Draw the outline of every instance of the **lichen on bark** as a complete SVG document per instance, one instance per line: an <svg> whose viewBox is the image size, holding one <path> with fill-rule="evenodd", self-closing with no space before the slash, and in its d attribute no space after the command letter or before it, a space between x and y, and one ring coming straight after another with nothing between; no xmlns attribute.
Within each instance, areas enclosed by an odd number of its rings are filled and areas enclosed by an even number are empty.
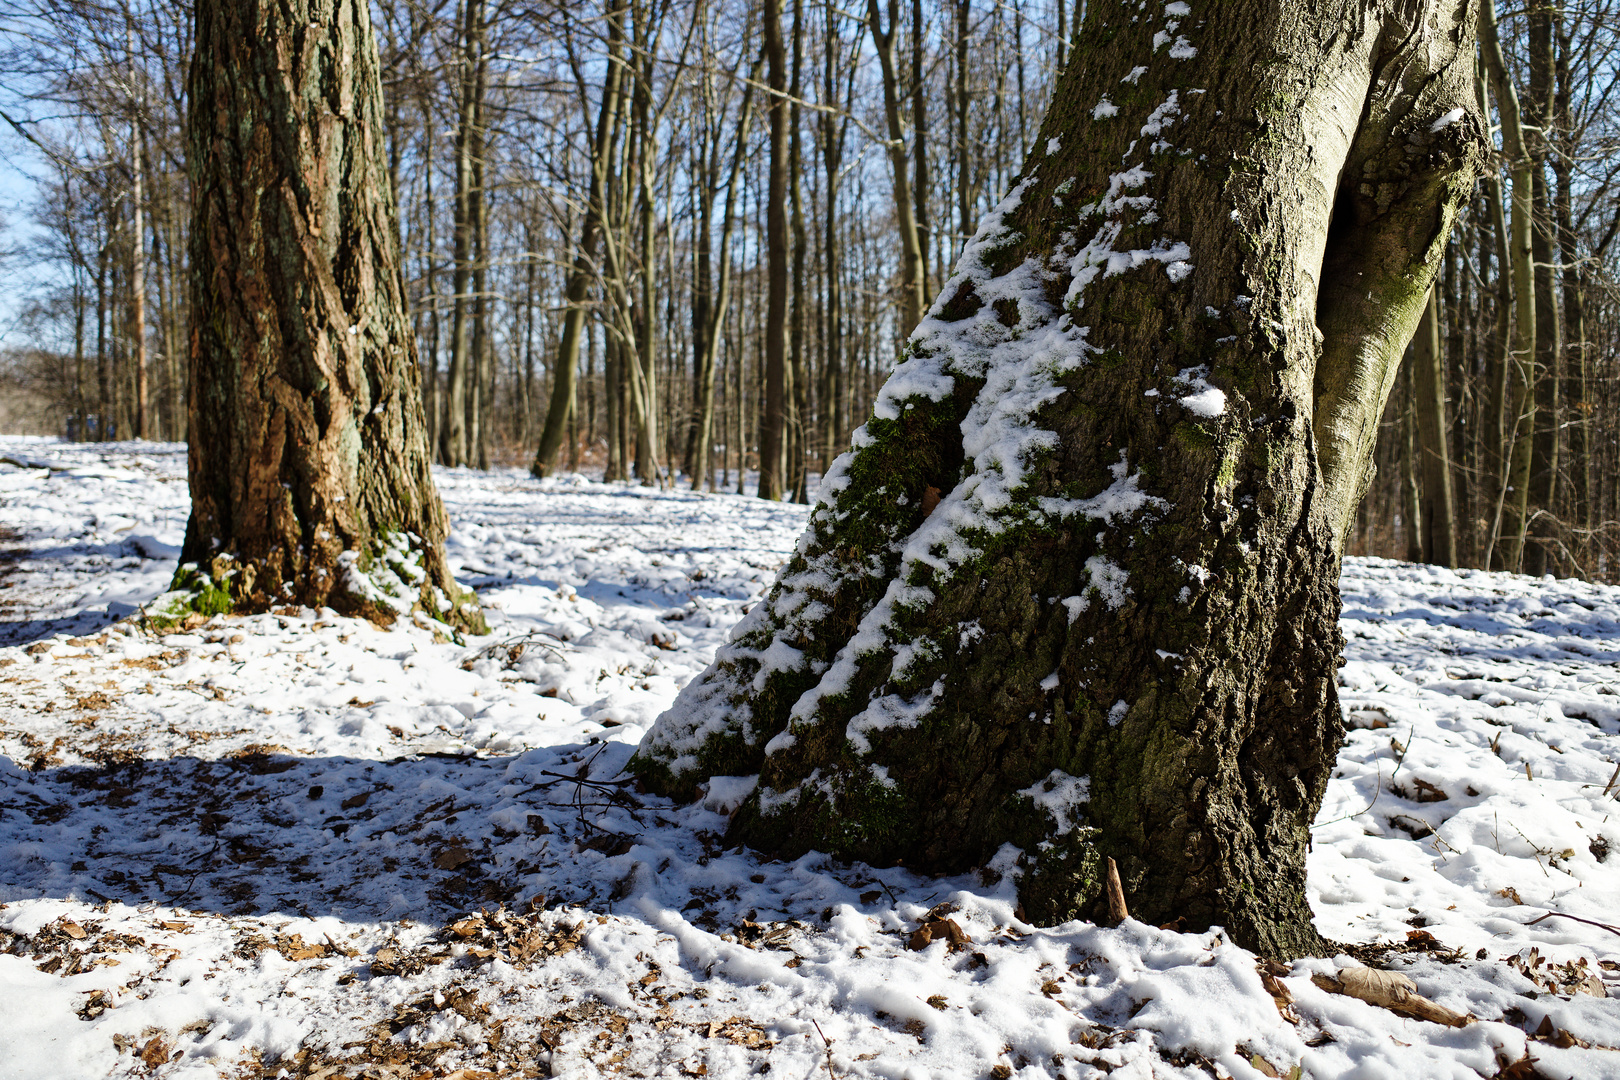
<svg viewBox="0 0 1620 1080"><path fill-rule="evenodd" d="M1318 439L1343 435L1383 408L1384 365L1404 324L1400 298L1428 288L1436 242L1477 161L1482 132L1470 92L1472 12L1466 1L1223 4L1218 19L1193 4L1094 3L1019 184L978 230L846 455L830 469L805 537L770 593L646 737L632 765L654 790L689 798L708 776L759 773L759 787L731 821L730 838L784 857L809 851L939 872L986 865L1019 848L1020 895L1030 916L1045 923L1100 914L1100 858L1114 857L1141 918L1227 928L1244 944L1278 956L1320 949L1304 895L1304 854L1342 730L1336 703L1338 569L1345 476L1359 481L1366 451L1349 438L1324 462ZM1386 305L1345 304L1346 278L1375 270ZM1361 258L1338 247L1373 243Z"/></svg>

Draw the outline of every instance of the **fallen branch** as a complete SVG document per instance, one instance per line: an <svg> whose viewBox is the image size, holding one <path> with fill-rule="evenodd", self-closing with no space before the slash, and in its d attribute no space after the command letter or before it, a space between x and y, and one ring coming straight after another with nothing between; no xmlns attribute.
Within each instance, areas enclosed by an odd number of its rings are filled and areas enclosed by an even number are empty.
<svg viewBox="0 0 1620 1080"><path fill-rule="evenodd" d="M1551 910L1545 914L1530 921L1524 925L1535 925L1549 918L1558 917L1580 922L1607 930L1620 936L1620 929L1612 925Z"/></svg>

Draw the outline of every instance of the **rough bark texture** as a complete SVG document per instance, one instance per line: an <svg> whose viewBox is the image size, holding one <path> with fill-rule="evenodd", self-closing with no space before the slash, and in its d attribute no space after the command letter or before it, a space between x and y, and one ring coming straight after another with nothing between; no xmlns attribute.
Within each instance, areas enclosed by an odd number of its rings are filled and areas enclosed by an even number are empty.
<svg viewBox="0 0 1620 1080"><path fill-rule="evenodd" d="M447 522L431 480L414 345L399 273L397 223L384 155L379 70L367 7L356 0L206 0L196 7L196 57L190 75L190 164L193 199L191 298L189 483L193 502L177 586L205 577L237 606L252 609L285 602L324 604L385 619L419 604L438 619L481 626L475 602L453 582L442 551Z"/></svg>
<svg viewBox="0 0 1620 1080"><path fill-rule="evenodd" d="M1103 858L1116 859L1132 913L1146 921L1225 926L1244 944L1278 956L1319 949L1304 892L1308 832L1342 736L1335 691L1340 538L1372 446L1360 433L1375 422L1438 265L1455 203L1470 187L1483 136L1470 85L1474 20L1467 0L1302 5L1245 0L1210 18L1180 2L1148 15L1129 2L1093 2L1019 186L980 227L847 454L832 466L798 552L707 673L691 684L644 740L633 766L654 790L689 798L709 776L759 774L759 787L732 821L730 838L789 858L808 850L925 870L1017 873L1028 916L1043 922L1102 916Z"/></svg>

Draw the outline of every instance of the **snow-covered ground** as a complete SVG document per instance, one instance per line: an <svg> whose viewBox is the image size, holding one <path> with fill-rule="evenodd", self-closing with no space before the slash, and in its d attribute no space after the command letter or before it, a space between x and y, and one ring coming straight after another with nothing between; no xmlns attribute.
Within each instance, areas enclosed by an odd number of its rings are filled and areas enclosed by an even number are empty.
<svg viewBox="0 0 1620 1080"><path fill-rule="evenodd" d="M927 877L810 857L779 864L719 846L732 791L683 807L636 795L618 774L643 731L767 587L805 520L803 507L568 480L538 483L517 472L437 474L453 522L452 559L485 601L493 633L462 645L311 610L224 619L158 637L142 629L139 607L166 588L187 516L183 449L165 445L84 446L0 438L0 1079L115 1076L420 1077L568 1076L851 1077L1620 1077L1620 1004L1604 994L1620 975L1620 895L1620 805L1611 781L1620 726L1620 589L1362 560L1346 566L1344 709L1353 729L1315 831L1309 881L1321 931L1338 942L1397 946L1356 956L1407 973L1425 996L1477 1020L1446 1028L1321 989L1310 979L1358 962L1345 955L1269 972L1218 934L1018 922L1011 881ZM972 940L908 947L926 918L949 918Z"/></svg>

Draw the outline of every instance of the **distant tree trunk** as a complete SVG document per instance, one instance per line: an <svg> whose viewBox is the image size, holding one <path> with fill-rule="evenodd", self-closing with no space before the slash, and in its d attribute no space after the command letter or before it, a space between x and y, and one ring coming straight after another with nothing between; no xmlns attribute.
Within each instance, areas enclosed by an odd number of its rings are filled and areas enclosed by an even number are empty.
<svg viewBox="0 0 1620 1080"><path fill-rule="evenodd" d="M113 410L112 376L107 337L108 295L107 282L110 252L110 239L105 237L98 250L96 280L96 367L98 411L95 441L106 441L111 438L108 429Z"/></svg>
<svg viewBox="0 0 1620 1080"><path fill-rule="evenodd" d="M604 220L608 164L619 116L623 70L623 14L629 0L609 0L607 27L608 35L608 57L590 163L589 193L582 220L580 243L565 291L566 312L557 356L553 368L553 389L546 420L530 473L539 478L550 474L555 467L556 456L566 435L568 418L575 399L580 335L586 316L585 303L596 273L596 253Z"/></svg>
<svg viewBox="0 0 1620 1080"><path fill-rule="evenodd" d="M443 411L439 390L440 305L436 234L437 212L433 180L434 169L424 168L426 235L425 245L428 342L422 364L424 408L428 426L428 445L437 452L441 445L440 432ZM426 160L434 161L434 133L436 126L425 95L421 104Z"/></svg>
<svg viewBox="0 0 1620 1080"><path fill-rule="evenodd" d="M176 587L204 575L246 610L291 602L392 618L361 577L448 622L482 629L476 603L453 581L443 550L447 521L431 480L413 339L402 290L397 216L386 173L378 61L366 3L348 0L324 8L302 0L204 0L196 6L196 50L188 81L192 217L189 483L192 505Z"/></svg>
<svg viewBox="0 0 1620 1080"><path fill-rule="evenodd" d="M964 244L973 233L970 152L967 127L969 106L971 101L968 79L968 53L971 0L956 0L955 68L957 81L953 115L956 127L956 155L959 231ZM1060 1L1060 28L1062 18Z"/></svg>
<svg viewBox="0 0 1620 1080"><path fill-rule="evenodd" d="M1458 566L1455 528L1456 516L1448 438L1445 365L1440 343L1438 299L1432 290L1411 348L1411 373L1416 414L1422 498L1420 519L1414 519L1413 526L1422 538L1422 558L1428 562L1449 567Z"/></svg>
<svg viewBox="0 0 1620 1080"><path fill-rule="evenodd" d="M808 531L771 592L647 734L631 766L653 790L688 799L709 776L759 774L759 786L732 819L728 839L789 859L807 852L953 874L1014 856L1028 916L1047 924L1099 913L1104 857L1117 860L1138 919L1225 926L1241 944L1275 956L1322 950L1305 897L1305 849L1343 731L1336 696L1339 558L1367 472L1377 421L1443 255L1456 206L1472 188L1484 134L1471 94L1473 11L1468 0L1346 0L1314 5L1235 0L1207 22L1142 10L1130 0L1095 0L1018 186L982 224L847 454L832 466Z"/></svg>
<svg viewBox="0 0 1620 1080"><path fill-rule="evenodd" d="M148 367L145 256L145 215L144 150L138 122L131 125L131 153L133 173L131 243L132 342L134 358L134 436L139 439L151 438L153 434L149 429L149 378Z"/></svg>
<svg viewBox="0 0 1620 1080"><path fill-rule="evenodd" d="M849 122L847 113L840 117L824 111L818 115L824 174L824 237L825 307L822 331L823 357L820 459L824 476L845 440L842 424L846 386L845 366L840 362L846 342L842 279L845 269L841 255L838 202L844 144ZM839 100L835 76L843 44L837 32L832 5L824 7L823 68L822 99L830 104ZM856 64L846 64L852 81ZM852 96L846 90L845 101Z"/></svg>
<svg viewBox="0 0 1620 1080"><path fill-rule="evenodd" d="M929 252L930 248L929 181L927 138L926 81L924 75L924 36L925 24L922 0L912 0L911 52L910 59L910 92L912 108L913 205L916 222L920 279L918 287L926 309L926 297L931 294L928 278ZM913 325L903 328L909 333Z"/></svg>
<svg viewBox="0 0 1620 1080"><path fill-rule="evenodd" d="M1547 163L1552 149L1550 139L1554 118L1554 72L1553 11L1547 0L1536 0L1528 7L1530 96L1530 131L1533 163L1532 248L1536 296L1535 376L1536 422L1533 442L1529 503L1539 515L1532 531L1543 539L1528 544L1524 554L1525 572L1537 576L1548 572L1555 555L1557 500L1563 422L1562 393L1562 310L1559 300L1558 252L1552 195L1547 182Z"/></svg>
<svg viewBox="0 0 1620 1080"><path fill-rule="evenodd" d="M800 108L798 103L802 95L803 41L803 0L793 0L791 102L788 115L790 135L788 188L790 203L790 228L792 244L791 299L789 326L788 382L790 387L787 403L787 466L785 479L791 499L796 502L808 502L805 422L809 414L808 385L805 356L806 323L805 300L808 249L803 206Z"/></svg>
<svg viewBox="0 0 1620 1080"><path fill-rule="evenodd" d="M1590 576L1596 569L1592 559L1592 488L1593 448L1591 434L1592 404L1589 397L1588 352L1585 319L1584 276L1573 219L1573 162L1577 151L1571 100L1573 91L1569 59L1572 45L1569 27L1561 10L1555 13L1558 29L1558 47L1554 130L1557 138L1557 152L1553 154L1552 171L1555 178L1555 219L1562 269L1563 404L1569 412L1569 463L1577 544L1581 561L1580 572Z"/></svg>
<svg viewBox="0 0 1620 1080"><path fill-rule="evenodd" d="M1479 49L1489 75L1501 120L1504 156L1508 159L1512 182L1511 230L1505 264L1511 269L1513 292L1513 335L1502 398L1503 434L1509 442L1501 485L1501 558L1496 567L1516 571L1522 568L1529 507L1532 467L1532 445L1535 426L1534 363L1537 334L1537 312L1532 235L1534 164L1528 149L1517 92L1507 72L1498 35L1494 0L1480 0Z"/></svg>
<svg viewBox="0 0 1620 1080"><path fill-rule="evenodd" d="M867 0L868 24L879 59L888 139L887 152L890 161L897 224L900 235L902 264L901 333L908 334L916 326L927 306L924 265L920 237L913 205L906 149L901 119L900 91L895 60L895 41L898 19L898 0L888 0L889 27L884 31L878 0Z"/></svg>
<svg viewBox="0 0 1620 1080"><path fill-rule="evenodd" d="M470 294L475 257L477 210L475 204L482 194L477 189L477 133L479 125L478 70L481 64L477 27L481 21L482 0L465 0L462 12L455 170L453 262L452 272L453 302L450 363L447 374L447 420L439 455L443 465L465 466L476 449L469 439L468 422L475 406L477 356L474 339L473 299Z"/></svg>
<svg viewBox="0 0 1620 1080"><path fill-rule="evenodd" d="M786 207L789 144L785 54L782 41L780 0L764 0L764 37L769 97L766 105L769 122L770 142L766 202L766 314L764 334L764 408L760 433L759 498L779 501L783 495L786 376L786 324L788 297L788 229Z"/></svg>
<svg viewBox="0 0 1620 1080"><path fill-rule="evenodd" d="M754 110L752 106L753 88L760 65L755 62L742 97L732 156L725 184L725 196L718 253L719 263L718 280L711 298L707 292L709 269L706 259L700 259L699 281L704 291L701 302L694 307L694 344L697 361L695 442L689 468L692 490L700 490L710 471L710 460L715 422L715 400L719 349L733 288L732 256L731 251L736 219L735 200ZM699 254L704 254L707 246L699 246Z"/></svg>

